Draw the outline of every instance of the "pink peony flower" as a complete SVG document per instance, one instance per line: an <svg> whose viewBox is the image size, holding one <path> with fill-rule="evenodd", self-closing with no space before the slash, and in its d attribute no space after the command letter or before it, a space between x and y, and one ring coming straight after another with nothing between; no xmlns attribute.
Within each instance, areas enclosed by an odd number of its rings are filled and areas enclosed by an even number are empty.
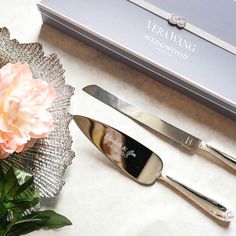
<svg viewBox="0 0 236 236"><path fill-rule="evenodd" d="M22 64L18 63L14 64L9 63L0 69L0 158L5 158L13 152L21 152L34 145L36 139L45 137L54 128L52 115L48 110L52 105L53 102L56 97L56 93L52 86L45 81L38 80L33 78L28 64Z"/></svg>

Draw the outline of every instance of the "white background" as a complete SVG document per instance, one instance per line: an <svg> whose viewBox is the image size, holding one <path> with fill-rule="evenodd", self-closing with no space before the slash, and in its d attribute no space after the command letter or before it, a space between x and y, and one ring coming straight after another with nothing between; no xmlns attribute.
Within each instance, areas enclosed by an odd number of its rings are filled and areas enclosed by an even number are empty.
<svg viewBox="0 0 236 236"><path fill-rule="evenodd" d="M173 90L88 46L83 43L64 34L47 25L42 24L41 16L36 7L36 0L0 0L0 27L6 27L10 30L12 38L17 38L21 43L38 42L42 43L46 55L54 52L58 54L66 72L66 81L76 88L76 94L73 99L72 106L74 112L92 117L105 122L128 133L160 155L164 162L165 173L181 181L224 204L236 213L236 176L230 173L223 168L201 155L195 154L191 155L185 152L165 139L155 136L132 121L97 101L81 91L83 87L89 84L97 84L138 106L207 141L215 147L228 153L236 156L236 122ZM236 236L236 217L227 228L218 224L178 195L159 182L148 188L137 184L123 175L107 160L92 145L72 122L70 126L74 141L73 148L76 154L72 165L68 167L65 176L66 184L56 198L43 201L42 206L51 208L66 216L72 221L73 225L56 231L39 231L30 235L59 235L103 236L107 235L118 236L197 236L201 235L216 236Z"/></svg>

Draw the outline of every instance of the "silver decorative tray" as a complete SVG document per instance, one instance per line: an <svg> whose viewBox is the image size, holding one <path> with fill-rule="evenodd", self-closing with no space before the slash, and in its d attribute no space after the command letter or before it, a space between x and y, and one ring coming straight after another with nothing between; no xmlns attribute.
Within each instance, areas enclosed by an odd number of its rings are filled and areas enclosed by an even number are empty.
<svg viewBox="0 0 236 236"><path fill-rule="evenodd" d="M4 160L4 164L7 166L13 166L21 169L34 175L35 181L35 185L39 190L42 197L53 197L60 191L64 183L63 176L66 168L72 161L75 154L71 149L72 142L72 138L69 131L69 124L72 119L72 115L67 112L67 109L70 104L70 99L74 92L74 88L66 84L65 85L64 71L59 59L55 53L45 57L41 44L35 43L21 44L15 39L11 40L9 31L5 28L0 28L0 68L6 64L20 62L29 64L34 78L44 80L51 84L57 92L58 97L54 102L51 110L56 128L51 132L48 137L38 140L35 146L22 153L14 153Z"/></svg>

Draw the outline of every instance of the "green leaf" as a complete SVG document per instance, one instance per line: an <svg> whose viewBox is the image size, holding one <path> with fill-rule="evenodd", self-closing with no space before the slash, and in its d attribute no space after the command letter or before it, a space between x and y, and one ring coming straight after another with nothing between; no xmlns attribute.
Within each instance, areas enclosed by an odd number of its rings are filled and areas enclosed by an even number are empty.
<svg viewBox="0 0 236 236"><path fill-rule="evenodd" d="M3 169L2 171L2 167L0 164L0 180L3 178L4 174ZM1 164L1 161L0 163Z"/></svg>
<svg viewBox="0 0 236 236"><path fill-rule="evenodd" d="M23 212L28 209L35 206L39 202L37 198L29 201L25 200L13 201L11 201L4 203L5 208L14 213L15 211L18 212L20 211Z"/></svg>
<svg viewBox="0 0 236 236"><path fill-rule="evenodd" d="M14 188L17 187L19 187L19 184L15 175L13 168L9 168L9 169L5 175L4 174L3 180L4 188L2 189L6 195L7 194Z"/></svg>
<svg viewBox="0 0 236 236"><path fill-rule="evenodd" d="M38 219L25 219L17 222L13 222L9 224L4 232L1 236L17 236L25 234L27 234L36 230L39 230L45 222L44 220Z"/></svg>
<svg viewBox="0 0 236 236"><path fill-rule="evenodd" d="M40 211L32 214L33 218L36 219L47 219L47 221L45 225L44 224L44 228L49 229L53 229L60 228L65 226L72 225L71 221L64 216L57 213L51 210L46 210L44 211Z"/></svg>
<svg viewBox="0 0 236 236"><path fill-rule="evenodd" d="M31 178L33 178L32 174L26 172L17 168L13 168L14 170L14 172L19 184L21 185L25 183Z"/></svg>
<svg viewBox="0 0 236 236"><path fill-rule="evenodd" d="M17 169L9 168L6 174L4 173L0 163L0 236L17 236L29 233L36 230L43 229L55 229L63 227L71 224L71 222L65 217L55 212L50 210L35 212L25 216L22 216L24 212L39 203L40 197L39 191L35 189L33 181L33 176L22 171ZM9 214L11 215L10 221L7 221Z"/></svg>
<svg viewBox="0 0 236 236"><path fill-rule="evenodd" d="M1 165L0 167L0 199L2 196L2 190L4 185L3 180L4 175Z"/></svg>
<svg viewBox="0 0 236 236"><path fill-rule="evenodd" d="M4 206L10 211L14 214L14 212L18 213L20 211L22 212L29 208L33 207L39 203L40 197L38 190L34 190L36 189L32 186L30 185L33 185L32 179L29 179L26 183L17 188L17 190L13 190L12 189L11 194L5 196L4 201ZM21 191L24 190L23 192ZM20 194L17 193L19 192Z"/></svg>
<svg viewBox="0 0 236 236"><path fill-rule="evenodd" d="M0 235L2 236L5 231L5 230L7 226L7 224L6 219L3 220L2 218L0 221Z"/></svg>
<svg viewBox="0 0 236 236"><path fill-rule="evenodd" d="M33 176L31 177L23 183L22 183L18 189L17 188L16 195L18 195L22 193L26 190L30 188L32 186L33 186L34 177Z"/></svg>
<svg viewBox="0 0 236 236"><path fill-rule="evenodd" d="M26 201L30 202L31 201L39 201L40 197L39 191L34 189L34 187L31 186L29 187L23 192L18 195L14 196L14 202Z"/></svg>
<svg viewBox="0 0 236 236"><path fill-rule="evenodd" d="M5 219L10 212L13 220L17 220L22 217L23 212L35 206L39 203L40 197L38 190L36 190L33 183L33 179L32 175L30 175L20 170L9 168L5 175L0 166L0 176L3 175L3 177L0 181L2 185L0 203L0 219L5 216ZM17 177L18 175L19 180L22 184L20 185L18 181Z"/></svg>
<svg viewBox="0 0 236 236"><path fill-rule="evenodd" d="M20 220L16 222L12 222L7 228L3 235L1 236L18 236L23 234L27 234L36 230L43 229L55 229L63 227L69 225L71 225L71 222L65 217L55 212L50 210L45 210L47 211L42 211L33 213L24 217Z"/></svg>
<svg viewBox="0 0 236 236"><path fill-rule="evenodd" d="M0 222L1 224L1 219L6 215L7 211L7 210L2 202L0 200Z"/></svg>
<svg viewBox="0 0 236 236"><path fill-rule="evenodd" d="M9 191L7 195L8 197L13 198L14 196L18 196L19 195L25 191L30 189L31 187L32 191L35 191L33 186L34 186L33 184L34 178L32 175L30 178L25 181L27 182L22 182L21 184L19 183L21 185L16 186Z"/></svg>

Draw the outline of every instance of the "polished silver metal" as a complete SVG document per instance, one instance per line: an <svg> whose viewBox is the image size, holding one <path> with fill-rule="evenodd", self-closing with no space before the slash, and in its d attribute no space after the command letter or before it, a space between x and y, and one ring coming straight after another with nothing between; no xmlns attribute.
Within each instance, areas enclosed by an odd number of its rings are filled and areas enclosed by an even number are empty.
<svg viewBox="0 0 236 236"><path fill-rule="evenodd" d="M161 158L145 146L123 133L107 125L92 119L83 116L75 115L74 117L74 121L89 140L108 158L126 174L132 179L143 185L152 185L158 180L164 182L188 198L192 202L203 209L206 212L215 218L223 222L229 222L233 218L231 211L227 210L227 208L213 200L182 184L169 176L162 175L163 163Z"/></svg>
<svg viewBox="0 0 236 236"><path fill-rule="evenodd" d="M90 85L82 89L85 90L84 91L105 104L110 106L125 115L132 119L140 124L150 128L155 131L173 140L181 145L186 148L192 150L201 150L210 154L218 160L222 162L231 168L236 172L236 159L212 147L208 144L196 137L168 123L157 117L142 111L138 108L131 104L119 98L107 91L96 85Z"/></svg>
<svg viewBox="0 0 236 236"><path fill-rule="evenodd" d="M173 25L177 26L179 28L183 28L196 35L204 39L221 48L235 55L236 55L236 47L231 44L226 42L211 34L185 21L183 17L178 16L178 19L176 23L172 20L173 16L174 15L170 13L162 9L161 9L154 5L144 0L127 0L142 8L159 16L166 20Z"/></svg>

